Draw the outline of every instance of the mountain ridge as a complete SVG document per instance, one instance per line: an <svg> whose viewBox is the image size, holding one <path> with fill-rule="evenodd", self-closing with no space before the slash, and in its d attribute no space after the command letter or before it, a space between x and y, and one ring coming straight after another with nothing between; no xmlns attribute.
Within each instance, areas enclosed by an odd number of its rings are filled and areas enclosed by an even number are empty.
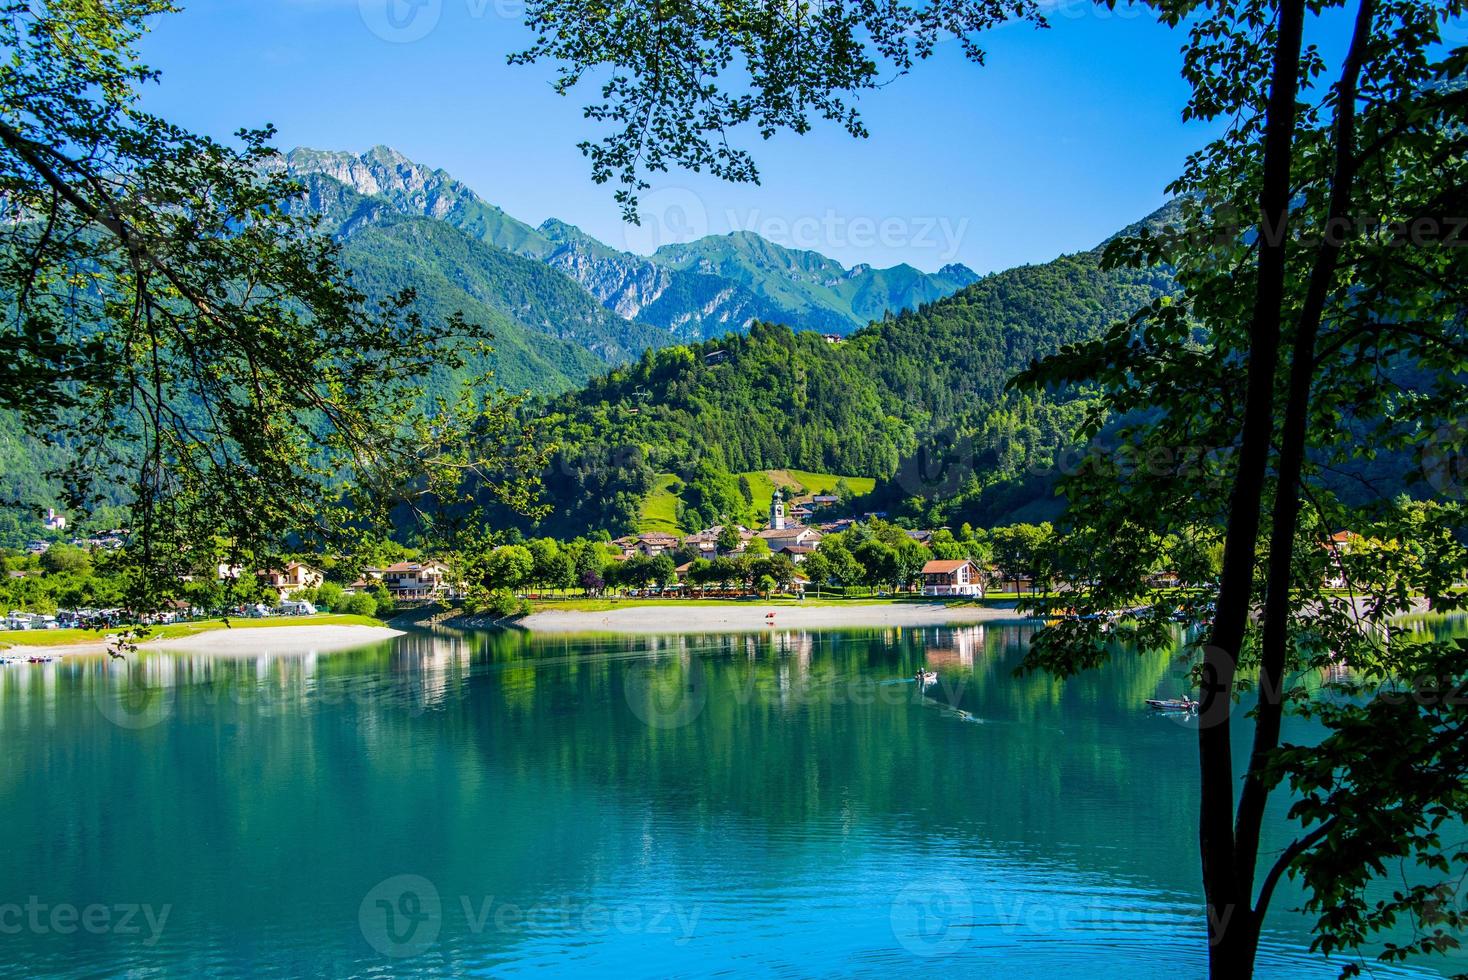
<svg viewBox="0 0 1468 980"><path fill-rule="evenodd" d="M703 339L746 328L757 320L784 322L795 328L847 334L887 314L916 308L979 279L975 272L952 262L933 275L904 264L880 270L862 262L849 269L816 251L786 248L749 231L707 237L681 245L665 245L649 257L611 247L561 219L549 218L537 228L509 215L445 171L417 163L389 147L376 146L361 154L300 147L285 154L281 165L298 177L321 173L367 196L380 198L401 212L442 220L481 240L561 270L617 315L662 328L680 339ZM734 250L718 243L733 236L742 244Z"/></svg>

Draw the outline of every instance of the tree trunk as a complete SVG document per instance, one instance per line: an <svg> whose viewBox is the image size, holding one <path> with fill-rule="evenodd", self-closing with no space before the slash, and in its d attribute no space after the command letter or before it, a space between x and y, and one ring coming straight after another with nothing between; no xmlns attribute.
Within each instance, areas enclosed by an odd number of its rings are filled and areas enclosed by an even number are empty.
<svg viewBox="0 0 1468 980"><path fill-rule="evenodd" d="M1247 906L1239 906L1227 917L1216 920L1210 912L1209 925L1210 942L1209 955L1209 975L1212 980L1245 980L1253 976L1261 922Z"/></svg>
<svg viewBox="0 0 1468 980"><path fill-rule="evenodd" d="M1246 894L1252 893L1263 818L1270 789L1263 770L1278 745L1284 710L1284 675L1287 658L1293 557L1301 502L1300 484L1305 459L1310 399L1316 364L1316 340L1339 260L1340 240L1326 238L1316 256L1292 344L1288 390L1280 442L1276 492L1273 507L1261 650L1259 699L1254 738L1235 825L1237 875ZM1326 227L1350 214L1354 176L1354 127L1357 84L1374 11L1374 0L1360 0L1351 44L1338 88L1335 132L1336 156ZM1263 900L1254 910L1261 918L1267 907Z"/></svg>
<svg viewBox="0 0 1468 980"><path fill-rule="evenodd" d="M1240 980L1251 976L1258 935L1250 894L1237 874L1234 829L1234 777L1229 723L1237 660L1247 629L1270 445L1274 426L1275 389L1285 282L1286 237L1298 77L1304 13L1304 0L1285 0L1280 4L1266 117L1257 278L1251 325L1244 423L1227 523L1222 574L1210 643L1205 647L1199 723L1200 806L1199 838L1209 940L1210 977L1214 980Z"/></svg>

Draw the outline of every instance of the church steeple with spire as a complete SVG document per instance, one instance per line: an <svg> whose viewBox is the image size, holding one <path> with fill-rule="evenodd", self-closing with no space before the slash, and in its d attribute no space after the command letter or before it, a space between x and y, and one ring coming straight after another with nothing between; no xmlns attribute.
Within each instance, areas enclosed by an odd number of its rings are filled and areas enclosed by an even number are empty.
<svg viewBox="0 0 1468 980"><path fill-rule="evenodd" d="M769 528L773 530L783 530L787 527L785 507L782 491L777 487L773 493L769 515Z"/></svg>

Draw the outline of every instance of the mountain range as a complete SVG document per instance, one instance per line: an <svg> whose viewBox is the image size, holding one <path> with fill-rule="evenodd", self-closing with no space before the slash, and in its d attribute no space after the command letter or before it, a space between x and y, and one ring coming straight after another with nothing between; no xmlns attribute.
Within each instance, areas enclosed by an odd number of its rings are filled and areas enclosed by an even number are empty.
<svg viewBox="0 0 1468 980"><path fill-rule="evenodd" d="M357 286L372 300L413 288L419 313L433 321L460 312L495 335L493 359L435 377L431 394L450 394L464 378L493 368L498 386L537 395L526 407L556 451L544 480L551 516L533 528L509 512L496 514L496 524L562 536L638 529L656 500L659 521L687 529L724 514L741 481L777 471L858 478L873 489L863 504L927 526L965 522L986 526L1053 515L1059 508L1051 459L1074 442L1085 391L1016 392L1006 382L1034 359L1088 337L1177 286L1166 269L1110 269L1099 260L1102 247L981 277L958 265L928 275L906 266L849 269L815 252L791 250L744 231L661 248L649 256L619 251L558 220L531 227L490 204L452 177L381 147L360 155L300 149L279 161L306 189L292 207L314 216L339 243ZM62 464L11 419L0 418L0 490L5 498L44 508L56 501L44 471ZM0 544L13 545L35 530L18 516L0 524ZM1166 206L1139 223L1155 225L1174 213Z"/></svg>
<svg viewBox="0 0 1468 980"><path fill-rule="evenodd" d="M431 378L429 396L451 396L462 381L492 369L498 387L548 396L571 391L660 347L746 331L757 321L780 322L800 330L847 334L871 320L944 297L979 277L963 266L950 266L931 276L905 265L889 269L847 268L818 253L785 248L748 233L711 237L642 256L605 245L571 225L552 218L536 228L509 215L442 170L425 167L385 146L360 154L297 148L270 163L297 178L306 190L291 208L318 218L324 231L337 238L356 285L373 301L413 288L416 311L432 323L458 313L493 335L493 354ZM0 498L42 508L56 504L56 493L44 472L65 462L11 417L0 418ZM21 545L39 529L23 510L3 510L0 544Z"/></svg>
<svg viewBox="0 0 1468 980"><path fill-rule="evenodd" d="M660 328L665 342L703 339L745 329L756 320L787 323L792 328L846 334L877 318L938 299L979 279L973 271L956 263L930 275L905 264L881 270L863 264L849 269L817 252L785 248L746 230L662 247L648 257L616 249L553 217L536 227L515 219L442 170L427 168L381 145L361 154L300 148L285 155L280 165L307 184L313 199L330 196L333 182L372 202L376 209L365 221L379 220L383 211L439 221L480 242L563 273L610 312L623 319ZM342 228L349 235L356 224Z"/></svg>

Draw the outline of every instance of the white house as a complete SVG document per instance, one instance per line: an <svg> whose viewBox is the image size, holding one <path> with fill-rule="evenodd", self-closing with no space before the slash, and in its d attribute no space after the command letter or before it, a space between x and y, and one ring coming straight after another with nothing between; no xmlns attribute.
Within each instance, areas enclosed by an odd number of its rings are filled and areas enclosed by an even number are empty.
<svg viewBox="0 0 1468 980"><path fill-rule="evenodd" d="M320 570L300 562L292 561L286 565L284 569L270 569L258 573L264 585L275 590L281 598L286 598L296 590L320 587L324 580L324 575Z"/></svg>
<svg viewBox="0 0 1468 980"><path fill-rule="evenodd" d="M922 567L923 594L933 596L965 596L982 598L984 594L979 567L969 559L954 560L931 560Z"/></svg>
<svg viewBox="0 0 1468 980"><path fill-rule="evenodd" d="M440 561L431 559L423 562L399 562L381 570L381 579L384 586L396 600L413 600L433 598L447 591L448 585L449 567Z"/></svg>

